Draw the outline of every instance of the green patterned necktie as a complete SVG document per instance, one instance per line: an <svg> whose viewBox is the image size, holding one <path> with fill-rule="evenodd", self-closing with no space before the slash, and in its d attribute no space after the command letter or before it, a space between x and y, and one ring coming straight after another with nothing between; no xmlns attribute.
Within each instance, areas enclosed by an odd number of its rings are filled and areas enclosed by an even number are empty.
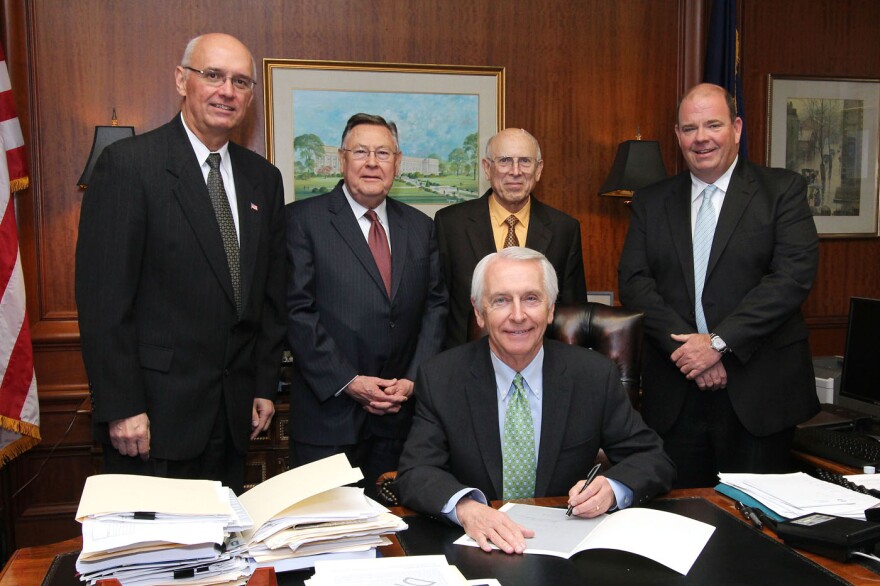
<svg viewBox="0 0 880 586"><path fill-rule="evenodd" d="M534 498L536 460L533 423L522 375L517 373L513 381L514 390L509 400L506 412L504 426L503 465L503 500L529 498Z"/></svg>
<svg viewBox="0 0 880 586"><path fill-rule="evenodd" d="M209 194L221 234L223 244L226 255L233 287L236 310L240 316L241 310L240 262L240 254L239 245L229 201L225 190L219 168L222 156L218 153L210 153L206 162L210 168L207 179L207 186Z"/></svg>

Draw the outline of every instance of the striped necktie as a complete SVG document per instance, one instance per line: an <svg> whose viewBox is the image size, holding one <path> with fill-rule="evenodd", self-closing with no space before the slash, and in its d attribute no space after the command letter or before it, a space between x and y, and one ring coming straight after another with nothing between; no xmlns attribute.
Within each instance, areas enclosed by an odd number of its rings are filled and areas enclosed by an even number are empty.
<svg viewBox="0 0 880 586"><path fill-rule="evenodd" d="M702 304L702 297L709 258L717 222L717 218L712 202L712 198L718 188L714 185L708 185L702 192L703 199L697 215L694 231L693 240L694 273L695 281L695 311L698 333L708 333L708 328Z"/></svg>

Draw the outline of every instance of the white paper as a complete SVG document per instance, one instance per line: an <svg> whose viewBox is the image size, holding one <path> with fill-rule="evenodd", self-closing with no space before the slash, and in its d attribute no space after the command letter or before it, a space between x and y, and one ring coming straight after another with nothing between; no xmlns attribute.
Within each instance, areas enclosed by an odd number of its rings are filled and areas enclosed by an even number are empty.
<svg viewBox="0 0 880 586"><path fill-rule="evenodd" d="M526 554L541 554L569 558L576 553L592 549L615 549L629 552L654 560L682 574L686 575L715 530L713 526L676 514L644 508L632 508L590 519L566 516L564 509L508 503L499 510L507 513L513 521L535 531L535 537L526 540ZM477 547L477 543L465 535L457 540L456 544Z"/></svg>

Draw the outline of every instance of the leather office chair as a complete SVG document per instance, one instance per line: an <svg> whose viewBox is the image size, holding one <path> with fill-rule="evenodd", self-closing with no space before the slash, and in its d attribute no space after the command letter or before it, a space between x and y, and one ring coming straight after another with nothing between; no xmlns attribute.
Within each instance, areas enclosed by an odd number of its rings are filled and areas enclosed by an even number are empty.
<svg viewBox="0 0 880 586"><path fill-rule="evenodd" d="M620 372L622 384L634 406L639 407L644 314L621 307L614 307L592 302L580 304L556 304L553 323L548 326L545 336L572 345L578 345L592 349L606 356L616 363ZM474 340L486 334L477 324L473 318L470 323L469 339Z"/></svg>
<svg viewBox="0 0 880 586"><path fill-rule="evenodd" d="M592 302L580 304L566 305L556 304L554 318L545 335L564 343L591 348L609 358L617 364L623 386L635 408L639 407L644 314L621 307L614 307ZM400 504L393 483L397 471L382 474L376 482L380 498L387 507ZM472 317L469 326L469 340L475 340L486 334ZM600 452L598 459L608 465L604 452Z"/></svg>

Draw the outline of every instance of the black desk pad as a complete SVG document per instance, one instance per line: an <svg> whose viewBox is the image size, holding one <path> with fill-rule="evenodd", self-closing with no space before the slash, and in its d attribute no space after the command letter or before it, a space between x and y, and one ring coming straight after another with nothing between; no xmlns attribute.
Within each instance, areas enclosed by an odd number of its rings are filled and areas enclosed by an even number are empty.
<svg viewBox="0 0 880 586"><path fill-rule="evenodd" d="M686 516L715 526L716 530L687 575L683 576L661 564L637 555L616 550L592 550L579 553L568 560L546 555L508 555L498 551L486 553L477 548L453 545L453 541L462 535L461 529L424 517L405 517L410 529L398 533L398 539L407 555L444 554L468 579L497 578L503 586L581 586L585 584L616 585L738 584L749 585L762 584L839 585L847 582L780 543L734 517L702 498L684 498L653 501L648 507Z"/></svg>

